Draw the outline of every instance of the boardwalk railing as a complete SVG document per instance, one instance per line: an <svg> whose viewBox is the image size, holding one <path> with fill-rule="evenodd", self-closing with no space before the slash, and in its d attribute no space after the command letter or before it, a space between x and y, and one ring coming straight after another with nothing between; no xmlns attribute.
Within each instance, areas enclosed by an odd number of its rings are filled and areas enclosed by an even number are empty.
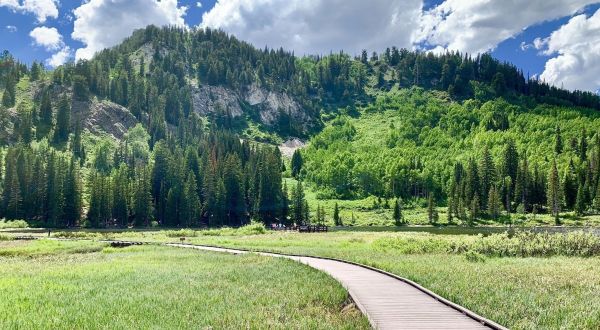
<svg viewBox="0 0 600 330"><path fill-rule="evenodd" d="M275 231L296 231L304 233L323 232L328 232L329 228L328 226L324 225L302 225L298 226L273 226L268 228Z"/></svg>

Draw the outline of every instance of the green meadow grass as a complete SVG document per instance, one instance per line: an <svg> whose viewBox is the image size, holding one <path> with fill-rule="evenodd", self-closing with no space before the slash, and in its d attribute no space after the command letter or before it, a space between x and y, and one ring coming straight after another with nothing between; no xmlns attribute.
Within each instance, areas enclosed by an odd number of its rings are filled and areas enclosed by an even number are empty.
<svg viewBox="0 0 600 330"><path fill-rule="evenodd" d="M600 329L600 257L571 257L560 255L549 257L494 257L494 253L486 254L486 244L479 242L486 239L499 240L501 236L486 238L470 235L437 235L424 233L356 232L334 232L319 234L308 234L275 232L261 235L235 236L198 236L185 239L193 243L259 250L340 258L376 267L410 279L447 298L505 326L515 329ZM161 241L177 241L160 232L146 233L144 239L153 239ZM557 250L544 241L530 244L549 253ZM447 251L461 244L475 247L465 253L452 253ZM500 245L496 251L504 250L508 243L483 241ZM565 251L558 254L570 254Z"/></svg>
<svg viewBox="0 0 600 330"><path fill-rule="evenodd" d="M154 246L141 246L118 249L94 242L72 242L41 240L32 242L14 241L0 242L0 288L0 328L5 329L227 329L310 329L314 328L335 329L365 329L369 327L367 320L356 309L344 308L347 303L347 293L340 285L327 275L289 260L251 255L232 255Z"/></svg>

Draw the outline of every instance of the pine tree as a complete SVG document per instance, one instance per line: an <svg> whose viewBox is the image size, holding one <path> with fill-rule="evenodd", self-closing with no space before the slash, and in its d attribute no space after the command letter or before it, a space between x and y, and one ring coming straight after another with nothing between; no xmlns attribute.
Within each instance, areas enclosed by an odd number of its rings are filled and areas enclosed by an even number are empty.
<svg viewBox="0 0 600 330"><path fill-rule="evenodd" d="M585 196L584 187L582 183L580 182L578 187L576 200L575 207L575 213L579 216L580 216L584 215L586 207Z"/></svg>
<svg viewBox="0 0 600 330"><path fill-rule="evenodd" d="M583 161L587 159L587 134L585 128L583 128L581 134L578 148L578 153L580 157L581 160Z"/></svg>
<svg viewBox="0 0 600 330"><path fill-rule="evenodd" d="M563 144L561 134L560 126L557 125L556 127L555 134L555 142L554 151L556 155L558 155L562 153L563 148Z"/></svg>
<svg viewBox="0 0 600 330"><path fill-rule="evenodd" d="M188 227L197 226L200 213L200 201L198 195L196 191L197 187L195 176L191 170L188 172L186 181L184 185L184 195L182 203L181 212L182 221L184 226Z"/></svg>
<svg viewBox="0 0 600 330"><path fill-rule="evenodd" d="M128 168L123 162L112 174L112 192L113 190L112 199L112 217L116 222L117 226L122 227L128 226L129 218L129 189Z"/></svg>
<svg viewBox="0 0 600 330"><path fill-rule="evenodd" d="M302 225L304 222L304 218L305 210L304 212L305 201L305 197L302 182L298 180L296 186L292 191L292 221L297 225Z"/></svg>
<svg viewBox="0 0 600 330"><path fill-rule="evenodd" d="M439 215L437 210L435 201L433 197L433 194L430 193L428 197L428 219L430 224L435 225L436 225L439 219Z"/></svg>
<svg viewBox="0 0 600 330"><path fill-rule="evenodd" d="M401 205L399 199L396 199L394 203L393 217L395 225L398 226L400 226L404 224L404 221L402 213Z"/></svg>
<svg viewBox="0 0 600 330"><path fill-rule="evenodd" d="M134 217L134 224L137 226L149 226L152 214L152 201L151 186L147 169L143 167L140 167L136 169L135 177L133 209Z"/></svg>
<svg viewBox="0 0 600 330"><path fill-rule="evenodd" d="M337 201L334 206L333 218L335 227L336 226L341 226L343 225L340 217L339 207Z"/></svg>
<svg viewBox="0 0 600 330"><path fill-rule="evenodd" d="M475 196L471 202L470 208L469 211L469 216L468 221L471 226L475 223L475 221L479 216L480 210L479 205L480 205L478 196Z"/></svg>
<svg viewBox="0 0 600 330"><path fill-rule="evenodd" d="M54 139L55 143L62 143L67 141L70 131L70 114L71 108L69 102L65 94L60 100L58 106L54 135Z"/></svg>
<svg viewBox="0 0 600 330"><path fill-rule="evenodd" d="M497 190L495 186L492 186L488 195L489 196L488 207L488 212L492 219L497 220L500 215L500 211L502 207L502 202Z"/></svg>
<svg viewBox="0 0 600 330"><path fill-rule="evenodd" d="M296 149L293 154L291 161L291 173L294 178L298 178L299 175L303 165L303 160L299 150L297 149Z"/></svg>
<svg viewBox="0 0 600 330"><path fill-rule="evenodd" d="M559 216L561 203L560 182L556 161L554 160L550 169L548 177L547 192L548 206L550 210L552 215L555 217L555 221L558 226L560 223Z"/></svg>
<svg viewBox="0 0 600 330"><path fill-rule="evenodd" d="M286 225L290 225L290 218L289 220L290 212L290 202L288 190L287 185L287 181L285 181L283 186L282 195L282 219L284 224Z"/></svg>
<svg viewBox="0 0 600 330"><path fill-rule="evenodd" d="M5 182L4 197L6 207L5 208L5 215L7 219L19 219L21 214L21 205L22 201L21 190L20 184L18 176L16 172L16 161L14 157L12 152L9 152L7 156L7 165Z"/></svg>
<svg viewBox="0 0 600 330"><path fill-rule="evenodd" d="M21 102L19 105L17 111L19 116L18 121L18 132L17 139L24 143L24 144L28 144L32 141L33 137L32 126L33 128L33 118L32 111L26 107L25 103Z"/></svg>
<svg viewBox="0 0 600 330"><path fill-rule="evenodd" d="M480 184L482 197L483 207L485 209L487 208L488 194L491 186L495 179L495 169L493 161L487 145L484 148L479 170L480 176Z"/></svg>
<svg viewBox="0 0 600 330"><path fill-rule="evenodd" d="M74 158L71 158L68 170L64 182L64 189L63 187L65 201L64 208L64 218L66 227L74 227L81 218L81 184L79 174L79 169Z"/></svg>

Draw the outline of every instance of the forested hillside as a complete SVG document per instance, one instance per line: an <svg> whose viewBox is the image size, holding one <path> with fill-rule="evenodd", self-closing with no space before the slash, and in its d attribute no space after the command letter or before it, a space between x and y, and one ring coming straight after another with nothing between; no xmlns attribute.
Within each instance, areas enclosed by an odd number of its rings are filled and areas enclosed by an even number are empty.
<svg viewBox="0 0 600 330"><path fill-rule="evenodd" d="M509 103L502 98L486 101L473 99L460 103L452 101L446 93L413 88L378 93L374 102L358 109L356 113L342 115L331 121L326 128L312 139L309 147L301 152L302 166L299 175L312 183L323 198L362 198L370 195L407 200L432 196L435 201L449 206L451 216L467 219L472 212L474 217L488 213L493 217L498 217L501 211L538 212L549 208L556 198L556 212L561 209L576 210L579 214L600 209L600 195L597 191L600 174L600 144L598 132L600 125L600 114L595 110L528 103ZM555 189L559 195L551 196Z"/></svg>
<svg viewBox="0 0 600 330"><path fill-rule="evenodd" d="M223 32L207 29L156 28L152 26L135 32L119 46L101 51L91 60L67 64L49 72L40 63L24 66L6 52L0 57L0 113L2 216L46 226L146 226L153 223L165 226L238 225L257 219L266 223L304 221L311 216L298 186L290 197L281 179L285 167L275 143L290 137L310 138L309 147L296 155L290 171L314 185L322 197L349 198L369 196L408 199L429 197L430 203L449 204L453 216L464 218L487 214L495 218L501 209L558 213L562 207L584 213L600 207L600 194L596 194L600 170L600 145L596 136L600 98L593 93L560 89L527 77L512 65L494 60L488 53L474 57L453 52L440 55L389 48L381 54L364 52L355 58L343 53L299 58L284 50L258 49Z"/></svg>

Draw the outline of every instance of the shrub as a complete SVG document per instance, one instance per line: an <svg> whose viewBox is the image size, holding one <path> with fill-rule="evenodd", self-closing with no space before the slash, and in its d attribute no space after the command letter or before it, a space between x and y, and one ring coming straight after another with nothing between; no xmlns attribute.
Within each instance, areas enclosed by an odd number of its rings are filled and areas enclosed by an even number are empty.
<svg viewBox="0 0 600 330"><path fill-rule="evenodd" d="M28 228L29 226L27 222L23 220L11 220L13 221L0 220L0 229L19 228Z"/></svg>
<svg viewBox="0 0 600 330"><path fill-rule="evenodd" d="M485 262L485 256L477 252L473 251L468 251L465 253L465 257L467 261L472 262Z"/></svg>

